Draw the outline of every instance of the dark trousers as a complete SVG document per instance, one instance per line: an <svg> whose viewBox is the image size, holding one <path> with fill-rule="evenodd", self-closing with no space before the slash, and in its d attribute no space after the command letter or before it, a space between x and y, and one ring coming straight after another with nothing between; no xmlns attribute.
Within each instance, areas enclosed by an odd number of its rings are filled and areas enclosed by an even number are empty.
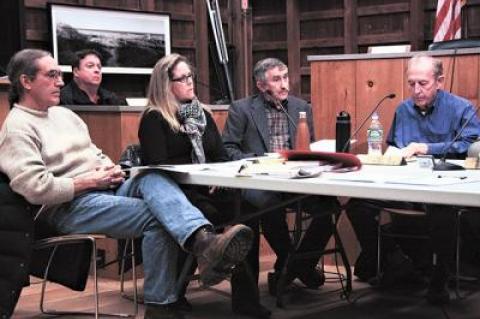
<svg viewBox="0 0 480 319"><path fill-rule="evenodd" d="M304 235L300 246L296 252L307 252L323 250L332 234L335 226L332 222L332 218L331 214L335 214L339 212L339 204L335 197L321 196L310 196L300 202L300 208L295 203L286 207L294 209L299 208L303 211L311 215L312 219L310 224ZM285 215L286 211L284 207L263 214L260 219L260 224L265 238L275 253L277 257L274 267L275 271L281 271L285 264L292 247L292 243ZM249 202L258 209L265 209L274 204L278 204L282 201L292 198L293 194L256 191L252 191L255 192L253 198L257 197L261 197L263 201L257 201L257 205L251 201ZM309 271L314 269L318 262L319 257L294 260L288 267L295 272Z"/></svg>
<svg viewBox="0 0 480 319"><path fill-rule="evenodd" d="M393 224L401 224L403 228L412 231L413 228L415 232L429 235L429 246L432 252L437 255L437 262L443 265L447 265L452 262L455 248L455 234L456 212L457 210L453 207L441 205L427 205L415 203L372 200L355 199L351 199L347 206L347 214L358 239L364 256L364 260L376 260L377 252L378 222L378 218L381 208L391 208L417 210L421 210L426 212L426 220L423 229L419 227L408 227L414 224L411 217L396 215L392 220ZM398 247L397 243L392 237L385 237L382 241L382 256L386 256L390 252Z"/></svg>

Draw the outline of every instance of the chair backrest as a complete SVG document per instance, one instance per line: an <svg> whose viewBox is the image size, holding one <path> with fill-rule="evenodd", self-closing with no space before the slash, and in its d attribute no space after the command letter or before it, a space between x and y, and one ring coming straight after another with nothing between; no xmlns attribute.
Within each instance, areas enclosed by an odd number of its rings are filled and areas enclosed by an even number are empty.
<svg viewBox="0 0 480 319"><path fill-rule="evenodd" d="M131 168L137 166L142 166L142 153L141 148L139 144L131 144L126 147L126 148L121 154L119 163L122 168Z"/></svg>
<svg viewBox="0 0 480 319"><path fill-rule="evenodd" d="M0 272L0 318L9 318L14 309L24 285L29 282L29 271L33 239L33 218L27 202L20 196L12 191L9 185L9 181L6 175L0 173L0 264L2 268Z"/></svg>
<svg viewBox="0 0 480 319"><path fill-rule="evenodd" d="M431 43L428 48L429 51L438 50L456 49L463 48L467 48L480 47L480 40L476 39L455 39L457 40L453 40L438 42Z"/></svg>
<svg viewBox="0 0 480 319"><path fill-rule="evenodd" d="M28 273L38 277L42 277L50 254L50 249L40 250L32 250L34 240L61 235L57 231L47 224L42 218L38 218L34 221L33 217L38 207L30 204L21 196L17 194L10 188L8 177L0 172L0 265L7 268L8 262L3 262L2 257L6 257L7 252L19 259L11 271L23 272L25 278L21 278L19 273L16 277L21 287L28 282ZM60 247L56 253L56 257L49 273L49 280L63 285L78 291L84 290L88 276L91 258L91 245L84 243ZM8 261L16 261L9 256ZM3 238L3 231L8 235ZM19 264L24 264L24 267L19 267ZM5 287L1 283L0 287Z"/></svg>
<svg viewBox="0 0 480 319"><path fill-rule="evenodd" d="M91 261L91 244L87 242L82 242L66 245L62 245L57 248L52 264L48 273L48 280L62 285L68 287L73 290L80 291L84 291L88 277ZM33 250L30 273L35 276L43 278L46 267L53 247L39 250ZM35 239L38 240L60 236L62 235L40 217L34 221L35 229Z"/></svg>

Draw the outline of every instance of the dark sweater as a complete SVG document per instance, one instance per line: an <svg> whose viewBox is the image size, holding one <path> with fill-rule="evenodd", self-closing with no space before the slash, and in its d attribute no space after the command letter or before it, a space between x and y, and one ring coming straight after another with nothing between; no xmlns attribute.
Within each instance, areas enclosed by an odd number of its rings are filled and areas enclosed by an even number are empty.
<svg viewBox="0 0 480 319"><path fill-rule="evenodd" d="M142 151L142 161L144 165L161 164L189 164L193 162L191 157L192 147L189 137L184 132L174 132L160 113L156 111L151 111L144 114L140 122L139 130L138 134ZM214 121L210 113L205 111L207 122L206 128L202 138L205 155L207 162L219 162L228 160L226 152L223 146L223 143Z"/></svg>
<svg viewBox="0 0 480 319"><path fill-rule="evenodd" d="M73 79L70 83L61 89L60 100L60 105L127 105L126 100L122 98L117 97L114 93L100 87L97 93L99 97L98 103L93 103L89 98L87 94L79 88Z"/></svg>

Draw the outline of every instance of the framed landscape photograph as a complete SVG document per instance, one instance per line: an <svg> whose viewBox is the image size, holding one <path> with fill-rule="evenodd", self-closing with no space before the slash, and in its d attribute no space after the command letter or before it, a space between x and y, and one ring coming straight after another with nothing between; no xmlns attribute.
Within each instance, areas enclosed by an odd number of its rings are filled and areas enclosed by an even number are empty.
<svg viewBox="0 0 480 319"><path fill-rule="evenodd" d="M153 13L94 8L59 4L49 3L50 21L52 40L52 53L63 71L71 72L71 62L76 51L87 49L95 49L103 56L102 65L102 73L141 74L150 74L155 63L162 57L171 53L170 15L162 13Z"/></svg>

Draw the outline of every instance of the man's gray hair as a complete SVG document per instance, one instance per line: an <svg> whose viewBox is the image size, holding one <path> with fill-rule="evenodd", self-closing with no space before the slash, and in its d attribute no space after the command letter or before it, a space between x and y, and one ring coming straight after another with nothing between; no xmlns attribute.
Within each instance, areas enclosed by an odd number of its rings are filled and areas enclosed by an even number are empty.
<svg viewBox="0 0 480 319"><path fill-rule="evenodd" d="M411 65L423 62L426 60L430 61L432 64L433 73L436 80L437 79L443 75L443 65L442 61L429 55L425 53L418 53L420 54L415 54L408 62L408 69L410 69Z"/></svg>
<svg viewBox="0 0 480 319"><path fill-rule="evenodd" d="M52 56L49 52L43 50L35 49L25 49L18 52L11 58L9 63L7 67L7 72L8 78L11 84L10 86L9 97L10 108L13 108L13 104L18 102L23 97L24 91L23 85L20 82L20 78L22 74L26 75L32 79L36 76L38 69L37 60L38 60L46 56Z"/></svg>
<svg viewBox="0 0 480 319"><path fill-rule="evenodd" d="M276 58L266 58L257 62L254 68L253 73L255 80L263 82L266 81L265 73L269 70L274 68L277 67L281 69L287 68L287 65L280 60Z"/></svg>

